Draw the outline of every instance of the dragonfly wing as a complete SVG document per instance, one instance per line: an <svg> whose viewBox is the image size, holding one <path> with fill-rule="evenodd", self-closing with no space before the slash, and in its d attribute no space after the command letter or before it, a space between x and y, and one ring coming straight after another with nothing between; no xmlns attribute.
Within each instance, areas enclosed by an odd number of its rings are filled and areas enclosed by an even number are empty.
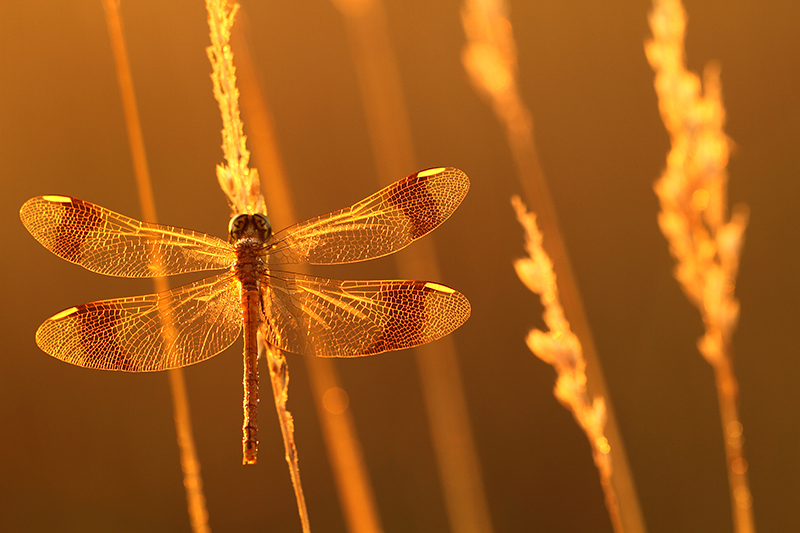
<svg viewBox="0 0 800 533"><path fill-rule="evenodd" d="M183 367L212 357L231 345L240 334L243 322L240 304L240 285L232 273L224 273L157 294L92 302L68 309L53 316L42 324L36 334L36 342L43 351L56 358L82 367L133 372L155 371Z"/></svg>
<svg viewBox="0 0 800 533"><path fill-rule="evenodd" d="M448 334L465 322L470 313L470 305L465 296L449 287L429 282L393 280L373 281L340 281L290 273L272 271L267 276L265 309L268 325L266 332L268 341L282 349L296 353L326 357L351 357L369 355L412 347L430 342Z"/></svg>
<svg viewBox="0 0 800 533"><path fill-rule="evenodd" d="M296 224L275 234L268 244L267 254L270 265L307 263L314 264L342 264L376 258L398 251L433 230L453 213L465 196L469 187L468 177L460 170L448 167L420 171L385 188L352 206Z"/></svg>
<svg viewBox="0 0 800 533"><path fill-rule="evenodd" d="M62 258L102 274L125 277L151 277L214 269L228 268L235 259L235 253L230 245L217 237L185 229L142 222L116 213L86 201L64 196L40 196L27 201L20 210L21 220L30 233L47 249Z"/></svg>

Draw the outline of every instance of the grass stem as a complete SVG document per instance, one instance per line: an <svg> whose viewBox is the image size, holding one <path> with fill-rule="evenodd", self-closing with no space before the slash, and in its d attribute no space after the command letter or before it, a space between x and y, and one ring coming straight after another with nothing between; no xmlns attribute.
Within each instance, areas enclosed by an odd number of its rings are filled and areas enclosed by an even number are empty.
<svg viewBox="0 0 800 533"><path fill-rule="evenodd" d="M382 531L381 523L373 490L351 409L346 403L338 408L331 408L330 399L332 394L347 397L336 372L336 362L325 358L306 358L305 362L316 407L345 520L349 531L369 533ZM253 158L261 170L262 186L270 192L265 199L271 220L279 229L297 223L295 204L282 162L269 111L258 81L256 71L251 59L242 23L246 31L246 18L240 13L239 22L232 32L231 41L237 52L237 72L241 90L241 110L247 122ZM298 265L298 271L308 273L304 265Z"/></svg>
<svg viewBox="0 0 800 533"><path fill-rule="evenodd" d="M595 464L598 470L608 512L615 532L620 533L624 530L621 519L618 499L611 481L613 470L610 454L611 448L605 435L606 416L605 399L601 396L590 397L587 391L586 363L579 338L572 332L561 303L552 261L542 247L543 237L537 226L535 213L528 213L520 198L516 196L511 201L525 233L528 257L515 261L514 266L521 281L533 292L539 295L544 309L544 320L550 331L531 330L526 340L530 350L538 357L555 368L558 374L554 395L571 412L589 440Z"/></svg>
<svg viewBox="0 0 800 533"><path fill-rule="evenodd" d="M456 533L488 533L493 530L482 478L480 463L473 435L453 337L447 336L434 343L417 347L414 351L419 371L431 435L451 530ZM416 169L410 126L402 91L402 85L391 45L383 4L380 0L332 0L344 17L359 84L380 185L384 186ZM402 253L395 256L400 276L409 279L441 279L431 236L415 244L416 258Z"/></svg>
<svg viewBox="0 0 800 533"><path fill-rule="evenodd" d="M266 214L266 207L257 170L249 168L250 154L246 146L246 140L239 110L239 92L236 86L236 70L233 63L233 54L230 42L232 25L239 6L235 4L229 8L226 0L206 0L211 41L207 51L213 69L212 78L215 98L218 102L223 122L223 149L228 166L217 165L217 175L220 185L227 197L234 213L257 213ZM286 408L288 397L288 366L282 354L277 348L265 344L263 336L259 335L259 359L266 362L269 368L274 399L285 447L285 456L288 463L302 526L304 533L310 532L307 508L302 487L294 435L294 425L292 415Z"/></svg>
<svg viewBox="0 0 800 533"><path fill-rule="evenodd" d="M115 62L132 158L139 199L145 221L157 223L157 216L143 137L141 129L130 67L126 50L118 0L103 0L103 4ZM169 370L169 379L172 396L174 417L191 527L194 533L206 533L210 531L199 461L195 446L192 429L188 398L182 369ZM153 279L156 292L162 292L170 289L167 280L161 277ZM167 336L173 330L169 326L172 322L168 313L162 313L162 319L167 326L164 331Z"/></svg>
<svg viewBox="0 0 800 533"><path fill-rule="evenodd" d="M722 101L718 65L712 64L706 67L702 84L700 77L686 69L684 43L687 13L679 0L655 0L649 20L654 37L645 44L646 56L656 74L655 87L663 121L670 135L671 145L666 168L654 187L661 206L658 222L676 262L675 275L690 302L700 310L706 332L698 342L699 351L714 369L725 445L734 528L735 533L753 533L755 529L752 511L752 500L742 446L742 427L738 413L738 385L733 372L731 340L738 321L740 302L733 296L748 215L747 207L736 206L729 218L727 211L727 165L731 143L724 132L725 110Z"/></svg>
<svg viewBox="0 0 800 533"><path fill-rule="evenodd" d="M468 41L462 55L462 61L476 89L489 102L505 129L507 138L518 169L518 174L526 202L536 214L541 233L546 236L542 246L552 262L559 284L559 289L564 312L575 333L581 340L589 393L604 398L607 419L605 426L613 469L609 481L618 500L621 527L629 533L637 533L646 531L633 478L622 438L620 434L582 301L560 229L557 216L545 177L540 165L534 139L533 120L520 95L517 84L517 52L506 3L501 0L466 0L461 13ZM613 520L614 511L608 508Z"/></svg>
<svg viewBox="0 0 800 533"><path fill-rule="evenodd" d="M289 469L295 493L303 533L310 533L310 524L300 477L299 464L294 437L294 423L292 415L286 408L288 397L289 374L285 358L281 351L260 340L259 344L259 359L267 363L271 378L272 390L285 448L285 456Z"/></svg>

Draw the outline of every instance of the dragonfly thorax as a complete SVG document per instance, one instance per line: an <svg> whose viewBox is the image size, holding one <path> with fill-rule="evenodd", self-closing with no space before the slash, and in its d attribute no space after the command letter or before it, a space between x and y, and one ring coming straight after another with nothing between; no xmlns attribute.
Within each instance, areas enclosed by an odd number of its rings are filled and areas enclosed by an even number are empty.
<svg viewBox="0 0 800 533"><path fill-rule="evenodd" d="M263 242L272 237L272 229L269 219L263 214L241 214L232 218L229 223L229 228L230 242L235 242L245 238L256 238Z"/></svg>

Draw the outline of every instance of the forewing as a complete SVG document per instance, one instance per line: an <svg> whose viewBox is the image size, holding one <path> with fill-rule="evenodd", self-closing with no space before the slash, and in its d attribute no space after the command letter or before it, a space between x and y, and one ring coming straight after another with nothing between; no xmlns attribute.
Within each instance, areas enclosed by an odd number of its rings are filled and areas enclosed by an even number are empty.
<svg viewBox="0 0 800 533"><path fill-rule="evenodd" d="M266 333L268 341L282 349L296 353L326 357L351 357L369 355L421 345L447 335L466 321L470 313L470 305L465 296L448 287L430 282L393 280L375 281L340 281L283 272L272 271L268 275L263 290L268 291L265 299Z"/></svg>
<svg viewBox="0 0 800 533"><path fill-rule="evenodd" d="M267 254L270 265L309 263L314 264L337 264L361 261L383 256L399 250L433 230L453 213L465 196L469 187L468 177L460 170L448 167L421 171L394 183L352 206L299 223L275 234L268 244Z"/></svg>
<svg viewBox="0 0 800 533"><path fill-rule="evenodd" d="M235 253L230 245L217 237L185 229L142 222L116 213L81 199L62 196L40 196L27 201L20 210L21 220L30 233L46 248L60 257L97 273L125 277L150 277L206 270L228 268L235 259Z"/></svg>
<svg viewBox="0 0 800 533"><path fill-rule="evenodd" d="M240 304L240 286L233 274L225 273L158 294L93 302L68 309L51 317L41 325L36 334L36 342L43 351L56 358L82 367L133 372L155 371L183 367L212 357L232 344L240 334L243 322Z"/></svg>

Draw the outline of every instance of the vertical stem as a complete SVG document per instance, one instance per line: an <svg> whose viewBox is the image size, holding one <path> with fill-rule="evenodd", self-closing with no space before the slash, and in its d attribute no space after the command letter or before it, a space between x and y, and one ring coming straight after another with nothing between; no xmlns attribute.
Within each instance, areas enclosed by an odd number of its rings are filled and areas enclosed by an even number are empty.
<svg viewBox="0 0 800 533"><path fill-rule="evenodd" d="M103 0L103 4L115 62L130 146L139 198L144 220L156 223L157 217L145 149L122 27L118 0ZM206 533L210 531L199 461L194 442L190 416L189 403L182 369L169 370L169 377L173 406L174 418L186 493L189 518L192 529L195 533ZM154 278L154 284L157 292L167 291L169 287L165 278ZM171 331L171 317L167 314L161 314L166 326L165 331Z"/></svg>
<svg viewBox="0 0 800 533"><path fill-rule="evenodd" d="M335 361L324 358L306 358L305 362L318 416L321 426L345 521L350 532L361 533L382 531L379 513L352 411L347 404L338 409L330 409L325 397L333 391L346 396L337 374ZM241 89L241 111L249 127L248 140L253 151L253 160L261 171L262 185L269 193L265 199L271 220L276 227L287 227L297 222L294 201L279 153L267 101L263 96L249 52L245 35L247 28L246 12L240 11L237 25L232 29L231 42L236 50L237 75ZM307 273L301 264L297 270Z"/></svg>
<svg viewBox="0 0 800 533"><path fill-rule="evenodd" d="M742 425L739 419L737 400L738 383L733 372L729 350L726 346L724 357L720 358L719 363L713 366L715 374L726 454L726 459L734 524L734 532L739 533L754 533L755 528L752 510L752 501L747 474L747 463L743 457L743 450Z"/></svg>
<svg viewBox="0 0 800 533"><path fill-rule="evenodd" d="M189 405L184 376L182 369L175 369L168 372L171 387L175 424L181 458L181 465L184 477L184 484L187 496L188 509L192 531L196 533L210 533L208 522L209 517L206 507L199 461L194 443Z"/></svg>
<svg viewBox="0 0 800 533"><path fill-rule="evenodd" d="M600 471L600 476L601 486L604 492L606 505L612 525L613 529L616 533L622 533L624 530L623 526L616 494L611 483L611 472Z"/></svg>
<svg viewBox="0 0 800 533"><path fill-rule="evenodd" d="M624 445L619 429L580 293L569 258L547 182L540 164L534 140L534 121L518 91L516 46L507 12L506 2L499 0L465 0L462 16L468 41L462 56L464 65L478 92L487 99L504 128L518 171L518 175L525 201L536 214L541 233L545 236L542 245L552 262L559 286L564 313L576 336L580 339L586 364L586 387L590 397L601 396L605 399L607 420L604 431L610 447L611 467L608 483L602 483L612 522L629 533L637 533L646 531L634 482ZM614 519L618 512L619 520Z"/></svg>
<svg viewBox="0 0 800 533"><path fill-rule="evenodd" d="M377 533L382 531L376 503L366 467L362 448L356 432L354 419L347 400L342 401L340 397L347 398L345 391L340 388L334 360L322 358L309 358L307 361L308 375L314 394L314 398L337 488L344 516L348 529L352 533Z"/></svg>
<svg viewBox="0 0 800 533"><path fill-rule="evenodd" d="M103 4L113 52L129 143L138 195L143 215L144 221L156 223L157 218L155 205L146 153L132 78L123 32L118 0L103 0Z"/></svg>
<svg viewBox="0 0 800 533"><path fill-rule="evenodd" d="M492 525L482 477L480 462L474 440L453 337L448 335L435 343L421 346L414 349L425 401L425 405L450 526L454 533L491 533ZM400 78L390 40L383 4L380 0L332 0L344 16L360 88L379 180L382 187L415 169L413 143ZM409 279L440 279L438 264L430 236L415 244L416 257L399 254L395 256L400 276Z"/></svg>
<svg viewBox="0 0 800 533"><path fill-rule="evenodd" d="M454 533L489 533L493 531L482 479L481 465L477 453L471 428L465 392L462 385L455 344L446 336L435 344L423 345L415 348L415 357L419 371L428 418L428 424L434 446L449 522Z"/></svg>
<svg viewBox="0 0 800 533"><path fill-rule="evenodd" d="M233 52L229 43L235 14L239 6L235 4L229 8L227 0L206 0L211 43L207 51L213 70L212 77L215 98L218 102L223 122L223 148L228 166L217 165L217 174L220 185L228 198L234 213L265 213L266 209L256 170L248 167L249 158L239 112ZM258 354L267 358L275 404L284 441L286 455L304 533L310 531L306 506L301 484L293 433L293 419L286 407L288 396L288 371L285 359L277 348L267 346L257 335ZM247 357L254 352L251 348L245 355L245 368L256 369L257 362ZM253 402L252 415L255 420L255 408ZM245 404L250 402L245 391ZM250 313L254 318L258 313ZM251 374L255 374L256 370L251 370ZM245 375L245 383L249 377Z"/></svg>
<svg viewBox="0 0 800 533"><path fill-rule="evenodd" d="M540 166L534 141L533 125L521 101L516 101L517 110L509 114L504 123L509 144L518 169L518 174L526 202L536 214L541 232L544 236L542 246L552 261L564 312L576 336L580 339L586 366L586 386L589 396L603 396L606 407L605 435L610 447L611 471L605 474L601 471L600 476L606 504L615 532L640 533L646 531L636 490L622 436L619 431L614 411L581 297L561 231L556 212L544 174Z"/></svg>
<svg viewBox="0 0 800 533"><path fill-rule="evenodd" d="M739 317L739 304L733 294L748 213L746 206L734 206L731 218L727 217L727 168L731 142L723 130L726 113L722 102L719 65L706 66L703 79L686 69L685 39L687 14L680 0L655 0L648 20L654 37L644 45L647 58L656 74L654 83L662 119L670 135L672 147L667 158L667 167L654 187L661 206L658 222L677 264L675 275L691 303L700 310L705 326L705 334L698 342L699 351L714 368L724 440L734 526L737 533L751 533L755 531L752 509L752 499L747 480L747 464L743 457L742 430L737 407L738 385L733 372L730 341Z"/></svg>
<svg viewBox="0 0 800 533"><path fill-rule="evenodd" d="M557 373L554 395L572 414L585 433L592 450L593 459L598 470L608 512L615 532L620 533L624 530L616 492L612 483L613 466L610 457L611 447L605 434L607 412L604 397L597 395L591 397L587 390L586 360L583 355L581 339L573 333L572 328L566 317L551 259L543 247L544 236L538 227L536 214L528 213L519 196L513 196L511 202L525 233L525 247L529 257L515 261L514 266L518 276L530 291L538 295L544 308L543 319L549 331L534 329L529 332L526 341L530 350L543 361L553 366Z"/></svg>
<svg viewBox="0 0 800 533"><path fill-rule="evenodd" d="M275 405L279 420L285 448L285 458L288 464L297 502L303 533L310 533L310 526L306 504L301 482L296 446L294 440L294 424L292 415L286 408L286 402L288 395L288 368L283 354L278 349L268 345L260 338L258 343L259 349L259 358L266 360L269 369Z"/></svg>

